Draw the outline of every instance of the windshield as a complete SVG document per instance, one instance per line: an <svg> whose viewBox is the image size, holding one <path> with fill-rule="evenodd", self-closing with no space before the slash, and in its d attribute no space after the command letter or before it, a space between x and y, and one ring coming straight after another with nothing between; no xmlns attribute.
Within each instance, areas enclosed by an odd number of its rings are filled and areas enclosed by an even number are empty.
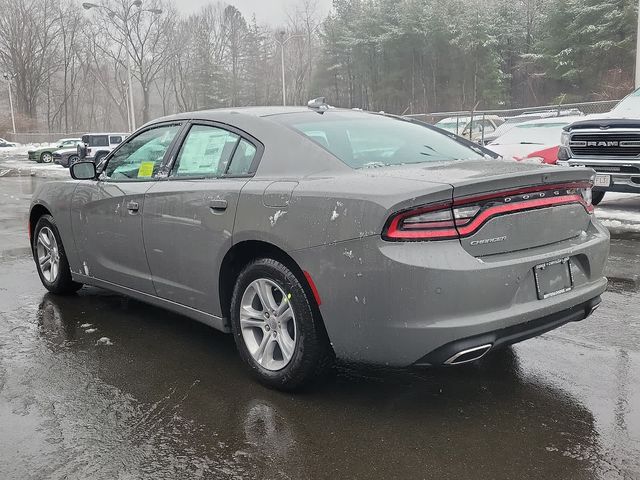
<svg viewBox="0 0 640 480"><path fill-rule="evenodd" d="M640 114L640 88L629 95L620 102L617 106L612 109L612 113L622 114L623 115L631 115L636 119Z"/></svg>
<svg viewBox="0 0 640 480"><path fill-rule="evenodd" d="M539 144L543 145L552 144L559 144L562 130L569 122L564 121L552 122L554 123L533 124L525 123L514 126L508 131L491 143L492 145L525 144Z"/></svg>
<svg viewBox="0 0 640 480"><path fill-rule="evenodd" d="M314 112L282 115L272 117L277 121L286 125L301 133L330 152L352 168L367 168L419 163L449 161L461 159L480 159L484 157L469 148L441 133L413 123L380 115L345 112L328 112L322 115Z"/></svg>

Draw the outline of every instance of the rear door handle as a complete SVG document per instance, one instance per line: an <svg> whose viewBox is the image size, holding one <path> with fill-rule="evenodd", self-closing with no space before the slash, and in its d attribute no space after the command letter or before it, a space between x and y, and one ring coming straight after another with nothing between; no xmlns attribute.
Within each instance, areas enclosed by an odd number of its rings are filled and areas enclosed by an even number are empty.
<svg viewBox="0 0 640 480"><path fill-rule="evenodd" d="M210 200L209 205L210 209L216 212L221 212L226 210L228 206L228 202L226 200L222 199L214 199Z"/></svg>
<svg viewBox="0 0 640 480"><path fill-rule="evenodd" d="M138 202L132 201L131 201L127 204L127 208L130 212L134 213L139 211L139 206Z"/></svg>

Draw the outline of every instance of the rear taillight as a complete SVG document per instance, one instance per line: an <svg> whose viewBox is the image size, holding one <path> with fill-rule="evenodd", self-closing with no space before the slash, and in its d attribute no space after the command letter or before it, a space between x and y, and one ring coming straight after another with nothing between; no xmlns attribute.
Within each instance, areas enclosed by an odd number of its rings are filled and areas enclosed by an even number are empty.
<svg viewBox="0 0 640 480"><path fill-rule="evenodd" d="M489 220L498 216L524 211L576 203L581 204L589 214L593 212L591 201L591 183L577 183L575 184L547 185L461 198L450 202L434 205L424 206L400 212L394 215L388 220L382 235L384 239L392 241L414 241L456 239L473 235Z"/></svg>

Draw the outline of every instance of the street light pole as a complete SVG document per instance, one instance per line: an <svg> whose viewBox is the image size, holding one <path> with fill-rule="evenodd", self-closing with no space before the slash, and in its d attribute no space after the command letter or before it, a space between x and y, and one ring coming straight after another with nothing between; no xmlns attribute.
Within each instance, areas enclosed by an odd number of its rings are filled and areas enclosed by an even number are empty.
<svg viewBox="0 0 640 480"><path fill-rule="evenodd" d="M304 35L291 35L285 39L286 32L282 29L279 33L281 40L275 39L276 42L280 45L281 49L281 62L282 84L282 94L283 98L282 105L286 107L286 87L285 68L285 64L284 60L285 54L284 50L287 43L294 38L298 38Z"/></svg>
<svg viewBox="0 0 640 480"><path fill-rule="evenodd" d="M636 54L635 77L635 87L640 89L640 0L639 0L638 5L637 29L637 35Z"/></svg>
<svg viewBox="0 0 640 480"><path fill-rule="evenodd" d="M126 13L122 19L124 31L123 32L125 48L127 60L127 118L130 133L136 129L136 125L133 90L132 85L131 62L131 57L129 43L130 36L129 25L129 20L135 15L144 12L149 12L155 15L162 14L162 9L155 8L149 9L141 9L142 5L142 0L134 0L128 7ZM93 8L105 9L112 17L118 18L117 13L106 6L86 2L81 5L86 10ZM131 10L134 6L140 9L131 16Z"/></svg>
<svg viewBox="0 0 640 480"><path fill-rule="evenodd" d="M9 97L10 107L11 117L12 121L12 125L14 138L16 134L16 128L14 111L12 98L11 83L11 77L9 74L5 73L3 76L7 81ZM15 137L14 139L15 142Z"/></svg>

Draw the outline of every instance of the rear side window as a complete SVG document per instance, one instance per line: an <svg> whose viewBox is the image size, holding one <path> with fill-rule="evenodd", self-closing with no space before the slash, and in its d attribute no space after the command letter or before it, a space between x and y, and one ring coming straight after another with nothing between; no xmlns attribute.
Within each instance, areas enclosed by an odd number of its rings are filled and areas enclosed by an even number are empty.
<svg viewBox="0 0 640 480"><path fill-rule="evenodd" d="M181 150L174 166L172 176L179 177L215 177L223 175L241 137L231 132L213 126L194 125L190 130L182 146Z"/></svg>
<svg viewBox="0 0 640 480"><path fill-rule="evenodd" d="M244 175L249 174L253 161L257 152L257 150L255 146L242 138L239 143L231 162L226 173L229 175Z"/></svg>
<svg viewBox="0 0 640 480"><path fill-rule="evenodd" d="M83 142L87 144L90 147L99 147L108 146L109 144L108 135L87 135L83 137Z"/></svg>
<svg viewBox="0 0 640 480"><path fill-rule="evenodd" d="M111 144L120 144L123 140L122 136L111 136L110 139Z"/></svg>
<svg viewBox="0 0 640 480"><path fill-rule="evenodd" d="M323 147L352 168L368 168L417 163L450 161L464 159L483 159L478 153L459 142L443 134L420 125L385 116L355 112L329 112L320 115L314 112L273 116L274 120L278 121L292 128Z"/></svg>

